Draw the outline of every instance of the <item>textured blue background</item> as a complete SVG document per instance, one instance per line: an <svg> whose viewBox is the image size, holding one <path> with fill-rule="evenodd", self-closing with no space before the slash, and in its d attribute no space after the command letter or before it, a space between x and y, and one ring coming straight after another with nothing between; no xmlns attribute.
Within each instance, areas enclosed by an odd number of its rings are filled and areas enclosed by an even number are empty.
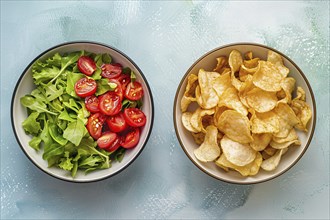
<svg viewBox="0 0 330 220"><path fill-rule="evenodd" d="M252 218L273 219L277 218L292 219L302 218L329 219L329 125L330 121L329 106L329 1L297 2L290 1L280 2L229 2L225 1L211 2L179 1L163 2L139 1L129 2L71 1L67 2L25 1L1 1L1 219L59 219L146 218L185 218L208 219L230 218L241 219ZM21 73L33 58L45 50L59 43L78 40L97 41L114 46L130 56L140 67L149 81L154 96L155 106L155 119L153 132L145 149L137 160L128 168L114 177L97 183L77 184L60 181L45 174L34 166L25 156L16 142L10 124L10 103L13 89ZM172 111L175 92L181 78L192 63L207 51L224 44L247 41L265 44L281 51L290 57L301 67L311 84L316 96L317 108L317 124L315 135L309 148L302 159L289 171L275 180L252 186L244 186L234 185L215 180L202 172L191 163L179 145L173 128Z"/></svg>

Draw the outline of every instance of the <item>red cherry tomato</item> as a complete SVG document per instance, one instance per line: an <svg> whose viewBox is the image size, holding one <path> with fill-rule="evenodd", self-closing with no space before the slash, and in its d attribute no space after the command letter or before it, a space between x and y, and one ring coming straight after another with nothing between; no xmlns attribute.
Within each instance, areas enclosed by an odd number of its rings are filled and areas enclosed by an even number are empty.
<svg viewBox="0 0 330 220"><path fill-rule="evenodd" d="M136 108L126 108L124 111L124 115L123 113L126 123L127 121L127 124L133 127L140 127L145 125L146 123L146 117L145 115L140 109Z"/></svg>
<svg viewBox="0 0 330 220"><path fill-rule="evenodd" d="M108 117L108 119L106 121L108 126L111 131L116 132L121 132L123 131L127 128L127 124L124 117L122 112L121 112L117 114L118 115Z"/></svg>
<svg viewBox="0 0 330 220"><path fill-rule="evenodd" d="M109 147L104 150L106 150L110 152L116 151L121 145L121 137L118 136L112 143Z"/></svg>
<svg viewBox="0 0 330 220"><path fill-rule="evenodd" d="M94 60L87 56L81 56L78 60L77 64L80 71L86 75L91 76L97 68L95 63Z"/></svg>
<svg viewBox="0 0 330 220"><path fill-rule="evenodd" d="M102 113L110 116L118 114L120 112L122 105L120 98L115 92L111 91L100 96L99 103L99 108L101 112Z"/></svg>
<svg viewBox="0 0 330 220"><path fill-rule="evenodd" d="M85 103L86 109L92 113L100 112L99 111L99 99L94 95L90 96L89 96L85 98Z"/></svg>
<svg viewBox="0 0 330 220"><path fill-rule="evenodd" d="M120 98L121 102L123 99L123 91L122 87L120 83L117 79L109 79L110 84L111 83L115 83L117 86L114 91Z"/></svg>
<svg viewBox="0 0 330 220"><path fill-rule="evenodd" d="M81 78L76 82L74 87L75 89L76 94L80 97L85 98L85 97L93 95L96 91L97 90L97 86L96 81L90 78Z"/></svg>
<svg viewBox="0 0 330 220"><path fill-rule="evenodd" d="M94 113L96 114L91 115L88 119L87 125L86 126L89 133L95 140L99 138L101 136L102 132L102 128L104 121L105 123L106 118L105 116L99 113Z"/></svg>
<svg viewBox="0 0 330 220"><path fill-rule="evenodd" d="M124 94L127 99L135 101L135 100L139 100L143 95L143 90L142 86L139 82L135 81L136 82L130 82L127 86Z"/></svg>
<svg viewBox="0 0 330 220"><path fill-rule="evenodd" d="M97 140L97 145L102 149L104 149L109 148L112 143L117 139L118 139L117 134L113 132L106 132L102 134Z"/></svg>
<svg viewBox="0 0 330 220"><path fill-rule="evenodd" d="M121 67L117 65L108 64L104 64L104 66L103 64L101 68L102 72L101 75L106 78L115 78L119 76L122 72L122 67Z"/></svg>
<svg viewBox="0 0 330 220"><path fill-rule="evenodd" d="M122 68L122 65L119 63L114 63L111 65L116 66Z"/></svg>
<svg viewBox="0 0 330 220"><path fill-rule="evenodd" d="M122 141L121 146L125 148L131 148L135 147L138 143L140 138L140 133L139 128L134 128L128 132L123 138Z"/></svg>
<svg viewBox="0 0 330 220"><path fill-rule="evenodd" d="M127 86L131 81L130 76L126 74L122 74L117 78L120 83L123 90L124 91L125 91Z"/></svg>

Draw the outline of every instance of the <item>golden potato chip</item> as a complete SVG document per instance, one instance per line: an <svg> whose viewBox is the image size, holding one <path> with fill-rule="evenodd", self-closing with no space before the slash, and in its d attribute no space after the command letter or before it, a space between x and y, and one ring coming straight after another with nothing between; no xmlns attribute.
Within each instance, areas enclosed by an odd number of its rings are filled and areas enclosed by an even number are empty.
<svg viewBox="0 0 330 220"><path fill-rule="evenodd" d="M298 140L294 140L286 142L280 143L278 143L272 140L270 143L270 146L275 149L283 149L289 147L291 145L299 145L302 143Z"/></svg>
<svg viewBox="0 0 330 220"><path fill-rule="evenodd" d="M227 159L229 161L235 165L240 166L244 166L250 163L255 159L256 155L256 151L252 149L249 145L250 144L242 144L231 139L225 135L221 140L220 143L221 148L223 153Z"/></svg>
<svg viewBox="0 0 330 220"><path fill-rule="evenodd" d="M229 56L229 60L228 60L230 68L231 68L231 78L232 84L238 91L242 85L242 82L235 77L235 73L239 71L241 66L243 62L243 60L240 52L236 50L232 50Z"/></svg>
<svg viewBox="0 0 330 220"><path fill-rule="evenodd" d="M253 79L252 75L249 74L244 82L241 87L238 93L239 98L242 103L245 107L249 108L249 106L246 99L247 97L247 93L253 89L254 88L258 88L256 87L255 87L252 81Z"/></svg>
<svg viewBox="0 0 330 220"><path fill-rule="evenodd" d="M283 77L287 77L288 73L289 75L289 70L288 68L284 66L283 61L281 55L280 55L277 53L273 51L269 50L268 52L267 61L268 61L274 64L279 70L279 71Z"/></svg>
<svg viewBox="0 0 330 220"><path fill-rule="evenodd" d="M259 67L257 71L253 74L253 81L254 85L262 89L263 90L271 92L276 92L281 90L281 82L284 77L283 77L278 69L275 65L270 62L263 61L259 61Z"/></svg>
<svg viewBox="0 0 330 220"><path fill-rule="evenodd" d="M306 132L307 130L307 125L310 120L312 116L312 112L308 104L304 101L298 99L294 99L291 104L291 106L293 110L297 116L299 120L298 124L294 126L296 127L296 128Z"/></svg>
<svg viewBox="0 0 330 220"><path fill-rule="evenodd" d="M217 142L217 136L218 130L215 126L211 125L206 128L206 134L204 140L204 141L198 148L194 150L194 153L197 159L202 162L206 162L213 161L219 157L221 152L220 148Z"/></svg>
<svg viewBox="0 0 330 220"><path fill-rule="evenodd" d="M279 123L280 127L279 132L275 133L274 134L275 137L286 137L289 133L291 131L292 127L298 124L299 123L299 119L295 114L295 113L290 107L288 104L279 102L276 108L274 108L274 112L275 112L279 119Z"/></svg>
<svg viewBox="0 0 330 220"><path fill-rule="evenodd" d="M194 133L193 132L191 133L193 137L195 142L197 145L201 145L203 142L205 137L205 133L202 132Z"/></svg>
<svg viewBox="0 0 330 220"><path fill-rule="evenodd" d="M266 171L271 171L276 169L281 159L282 153L283 153L283 149L279 150L277 150L277 152L272 156L267 159L263 160L262 165L261 163L261 168Z"/></svg>
<svg viewBox="0 0 330 220"><path fill-rule="evenodd" d="M259 60L261 59L257 58L255 58L248 60L244 60L242 66L240 67L244 67L243 66L247 69L253 69L258 67L259 65ZM257 70L256 68L255 70Z"/></svg>
<svg viewBox="0 0 330 220"><path fill-rule="evenodd" d="M228 89L229 88L233 87L231 83L230 73L228 72L216 78L215 79L213 82L213 88L216 92L219 97L224 93L224 91Z"/></svg>
<svg viewBox="0 0 330 220"><path fill-rule="evenodd" d="M273 111L262 113L258 113L253 110L254 109L249 109L249 110L252 114L250 121L251 121L251 129L252 133L258 134L263 133L275 133L279 132L280 126L279 118Z"/></svg>
<svg viewBox="0 0 330 220"><path fill-rule="evenodd" d="M256 157L254 161L251 164L247 165L250 166L250 171L249 176L252 176L257 174L258 173L261 166L263 160L262 156L260 152L257 152L256 155Z"/></svg>
<svg viewBox="0 0 330 220"><path fill-rule="evenodd" d="M247 116L248 112L246 108L241 102L239 98L237 90L233 87L229 87L231 88L226 89L222 95L220 96L220 100L218 104L219 107L224 106L235 110L240 113Z"/></svg>
<svg viewBox="0 0 330 220"><path fill-rule="evenodd" d="M261 151L265 149L268 145L272 139L272 134L270 133L266 133L254 134L253 132L252 136L253 140L250 144L250 147L254 149L256 151Z"/></svg>
<svg viewBox="0 0 330 220"><path fill-rule="evenodd" d="M254 88L246 94L246 100L248 105L256 111L261 113L270 111L271 110L276 106L278 100L275 92L266 92L259 88Z"/></svg>
<svg viewBox="0 0 330 220"><path fill-rule="evenodd" d="M194 113L188 112L184 112L182 115L182 123L183 125L188 131L193 132L198 132L198 130L193 127L191 123L191 118L193 114Z"/></svg>
<svg viewBox="0 0 330 220"><path fill-rule="evenodd" d="M205 132L205 130L203 126L203 117L206 115L213 115L215 111L214 109L203 109L199 107L193 112L191 117L190 119L191 127L196 130L192 132Z"/></svg>
<svg viewBox="0 0 330 220"><path fill-rule="evenodd" d="M272 140L278 143L282 143L294 140L297 140L298 138L298 136L294 128L292 128L287 137L276 137L274 135L272 139L274 139Z"/></svg>
<svg viewBox="0 0 330 220"><path fill-rule="evenodd" d="M281 100L278 102L290 103L292 99L292 95L291 95L294 89L295 83L296 82L294 78L290 77L286 77L288 78L284 78L281 83L281 87L284 94L281 95Z"/></svg>
<svg viewBox="0 0 330 220"><path fill-rule="evenodd" d="M305 92L302 87L298 86L297 89L297 96L293 99L296 100L306 101L306 96Z"/></svg>
<svg viewBox="0 0 330 220"><path fill-rule="evenodd" d="M270 156L272 156L276 153L277 149L274 148L269 145L269 146L266 147L263 152L264 152Z"/></svg>
<svg viewBox="0 0 330 220"><path fill-rule="evenodd" d="M253 52L251 51L249 51L245 53L244 56L245 60L249 60L253 59Z"/></svg>
<svg viewBox="0 0 330 220"><path fill-rule="evenodd" d="M198 78L195 74L191 74L188 76L188 80L186 88L183 96L181 100L181 111L184 112L186 111L188 107L191 102L196 101L196 97L195 93L196 87L198 84Z"/></svg>
<svg viewBox="0 0 330 220"><path fill-rule="evenodd" d="M243 68L242 67L239 72L239 80L243 82L246 81L249 75L249 72ZM243 65L241 66L243 67Z"/></svg>
<svg viewBox="0 0 330 220"><path fill-rule="evenodd" d="M214 118L214 124L216 125L218 124L218 120L223 112L227 110L231 110L230 109L224 106L220 106L222 107L217 107L215 108L215 112L213 116Z"/></svg>
<svg viewBox="0 0 330 220"><path fill-rule="evenodd" d="M225 56L221 56L217 58L216 57L217 62L217 66L212 70L219 73L223 73L223 72L226 67L228 67L228 58Z"/></svg>
<svg viewBox="0 0 330 220"><path fill-rule="evenodd" d="M213 88L212 84L215 79L220 76L220 74L216 72L208 72L203 69L200 69L198 75L198 80L200 89L200 93L202 102L200 103L199 103L202 108L206 109L210 109L215 107L219 101L219 98L216 92ZM197 99L198 102L201 99Z"/></svg>
<svg viewBox="0 0 330 220"><path fill-rule="evenodd" d="M222 113L217 121L218 122L216 125L220 131L221 131L231 139L240 143L248 143L253 141L250 131L250 122L248 118L244 115L234 110L227 110Z"/></svg>

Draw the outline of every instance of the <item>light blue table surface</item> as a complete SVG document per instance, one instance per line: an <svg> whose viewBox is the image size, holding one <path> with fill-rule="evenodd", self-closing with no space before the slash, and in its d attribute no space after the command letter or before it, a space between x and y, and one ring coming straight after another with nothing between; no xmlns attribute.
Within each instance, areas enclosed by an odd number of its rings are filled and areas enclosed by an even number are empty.
<svg viewBox="0 0 330 220"><path fill-rule="evenodd" d="M205 219L280 219L329 219L329 86L329 1L242 2L234 1L203 2L187 1L156 2L146 1L119 2L67 1L58 2L34 1L1 1L1 219L102 219L106 218L123 219L151 219L155 218L170 219L184 218ZM12 131L10 117L10 104L14 86L25 67L39 54L50 47L64 42L85 40L101 42L115 47L127 54L137 63L149 81L154 98L155 110L155 118L153 130L147 146L137 160L125 170L112 178L99 182L84 184L75 184L59 180L47 175L34 166L26 157L20 148ZM314 137L308 150L300 161L286 173L275 179L261 184L240 186L219 181L200 171L186 156L179 144L174 131L172 115L173 102L176 90L181 78L192 63L206 52L216 47L235 42L254 42L268 45L281 51L293 59L305 73L314 91L317 107L317 123Z"/></svg>

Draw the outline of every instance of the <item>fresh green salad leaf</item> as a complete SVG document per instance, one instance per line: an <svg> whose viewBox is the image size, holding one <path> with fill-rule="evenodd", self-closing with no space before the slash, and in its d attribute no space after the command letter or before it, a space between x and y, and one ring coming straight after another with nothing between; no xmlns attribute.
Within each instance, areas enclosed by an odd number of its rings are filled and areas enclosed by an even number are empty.
<svg viewBox="0 0 330 220"><path fill-rule="evenodd" d="M37 135L41 129L40 123L36 121L36 120L39 115L39 113L37 112L32 112L28 117L28 118L24 120L22 124L23 128L27 134L33 134Z"/></svg>
<svg viewBox="0 0 330 220"><path fill-rule="evenodd" d="M86 133L87 132L86 128L84 124L81 120L77 120L72 122L68 125L68 127L64 130L63 135L63 137L69 141L77 146L79 145L82 139Z"/></svg>

